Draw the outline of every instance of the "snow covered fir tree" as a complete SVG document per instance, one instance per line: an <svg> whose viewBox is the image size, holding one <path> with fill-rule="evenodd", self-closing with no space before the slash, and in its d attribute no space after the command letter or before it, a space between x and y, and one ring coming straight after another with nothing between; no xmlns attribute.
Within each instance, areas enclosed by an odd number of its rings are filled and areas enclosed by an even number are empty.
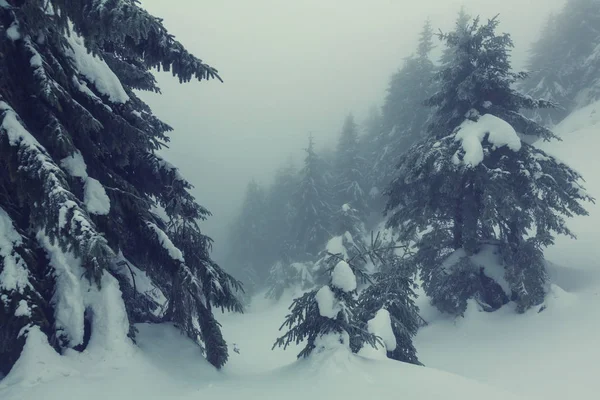
<svg viewBox="0 0 600 400"><path fill-rule="evenodd" d="M188 190L192 187L173 166L157 154L168 140L169 126L157 119L136 94L136 90L159 92L151 68L169 70L181 82L219 78L217 71L186 51L166 30L160 20L146 12L134 0L18 1L0 2L0 214L0 358L0 372L7 373L18 358L27 337L39 337L60 353L70 349L81 351L92 345L113 347L136 338L135 322L171 322L202 347L208 361L219 368L228 360L228 349L212 310L216 307L241 312L241 305L234 295L240 284L220 268L209 256L212 241L201 232L198 223L210 213L196 202Z"/></svg>
<svg viewBox="0 0 600 400"><path fill-rule="evenodd" d="M553 243L556 234L573 235L566 225L565 216L587 215L581 203L593 199L583 191L581 176L569 167L539 149L521 140L521 135L551 140L556 138L550 130L523 116L519 110L552 106L548 101L531 99L512 88L515 83L525 78L527 74L511 72L509 57L512 42L509 34L496 34L499 19L495 18L483 24L476 18L465 29L441 35L452 53L437 75L438 90L428 101L435 111L426 137L414 145L400 160L397 174L388 191L388 225L399 229L401 239L405 241L416 240L418 249L414 260L418 264L426 293L440 310L454 314L464 314L469 299L476 299L485 310L494 310L511 300L517 303L517 309L521 312L544 302L547 278L543 249Z"/></svg>
<svg viewBox="0 0 600 400"><path fill-rule="evenodd" d="M286 328L287 332L275 341L273 347L280 346L285 349L291 344L301 344L307 341L297 357L307 357L314 351L319 352L335 350L340 347L350 350L351 343L360 349L364 344L377 346L377 336L366 329L356 317L354 310L357 304L356 293L358 282L353 270L346 260L331 255L329 259L329 264L334 266L328 270L330 277L328 283L317 290L313 290L294 300L290 308L290 312L281 328Z"/></svg>

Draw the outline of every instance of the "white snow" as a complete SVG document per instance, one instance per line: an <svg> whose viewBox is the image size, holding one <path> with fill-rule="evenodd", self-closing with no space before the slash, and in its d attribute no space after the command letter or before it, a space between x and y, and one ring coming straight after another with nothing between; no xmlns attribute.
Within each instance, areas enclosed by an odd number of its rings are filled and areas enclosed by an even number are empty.
<svg viewBox="0 0 600 400"><path fill-rule="evenodd" d="M185 262L182 251L176 247L166 233L155 224L151 222L147 222L147 226L155 232L158 237L159 242L160 242L164 249L166 249L170 257L175 260Z"/></svg>
<svg viewBox="0 0 600 400"><path fill-rule="evenodd" d="M487 244L482 246L479 252L469 257L473 264L484 269L484 274L498 283L506 294L510 297L511 291L510 286L505 278L505 269L497 246ZM457 250L447 257L442 266L445 268L450 268L463 258L468 257L463 248Z"/></svg>
<svg viewBox="0 0 600 400"><path fill-rule="evenodd" d="M30 58L30 64L33 68L37 68L42 67L42 58L40 54L36 52L36 54Z"/></svg>
<svg viewBox="0 0 600 400"><path fill-rule="evenodd" d="M368 331L373 334L381 338L384 344L387 351L391 351L395 350L397 345L396 338L392 330L391 320L389 312L384 309L380 309L376 314L374 318L368 321Z"/></svg>
<svg viewBox="0 0 600 400"><path fill-rule="evenodd" d="M15 311L15 317L27 316L31 316L31 311L26 301L24 300L20 300L17 308Z"/></svg>
<svg viewBox="0 0 600 400"><path fill-rule="evenodd" d="M82 155L78 150L75 153L61 160L60 164L71 176L76 177L82 178L84 179L88 177L87 171L87 167Z"/></svg>
<svg viewBox="0 0 600 400"><path fill-rule="evenodd" d="M347 262L342 260L337 263L332 272L331 281L332 285L346 292L350 292L356 290L357 286L356 276Z"/></svg>
<svg viewBox="0 0 600 400"><path fill-rule="evenodd" d="M80 178L84 184L84 197L83 201L89 213L99 215L107 215L110 211L110 200L102 184L96 179L89 177L87 171L87 166L82 155L78 150L75 153L61 160L61 165L67 172L71 176Z"/></svg>
<svg viewBox="0 0 600 400"><path fill-rule="evenodd" d="M88 177L84 186L84 203L88 212L98 215L107 215L110 211L110 200L104 188L100 182L94 178Z"/></svg>
<svg viewBox="0 0 600 400"><path fill-rule="evenodd" d="M57 244L53 244L50 240L43 232L39 232L37 238L40 245L46 252L49 258L49 262L53 269L56 282L56 289L52 299L55 309L55 325L56 329L61 331L70 345L75 346L83 343L84 337L84 321L85 307L84 294L87 284L81 280L84 274L83 269L79 260L70 254L62 251Z"/></svg>
<svg viewBox="0 0 600 400"><path fill-rule="evenodd" d="M325 285L316 293L315 297L319 310L320 315L331 319L335 319L341 310L340 306L329 286Z"/></svg>
<svg viewBox="0 0 600 400"><path fill-rule="evenodd" d="M19 26L17 23L13 23L7 30L6 28L6 34L9 39L13 41L16 41L22 38L20 31Z"/></svg>
<svg viewBox="0 0 600 400"><path fill-rule="evenodd" d="M16 291L22 293L25 288L31 286L29 279L29 274L26 265L20 256L14 252L14 247L22 244L22 237L15 229L12 221L6 212L0 206L0 256L3 261L2 270L0 273L0 289L8 291Z"/></svg>
<svg viewBox="0 0 600 400"><path fill-rule="evenodd" d="M73 76L73 82L77 88L80 92L84 93L93 99L101 101L101 99L90 89L85 81L82 81L75 76Z"/></svg>
<svg viewBox="0 0 600 400"><path fill-rule="evenodd" d="M485 114L480 116L477 122L467 119L462 123L455 135L455 140L461 142L462 148L465 154L462 158L462 163L469 166L476 166L484 160L484 151L482 143L485 138L496 148L505 146L516 152L521 149L521 141L518 135L512 126L505 121L497 117L490 114Z"/></svg>
<svg viewBox="0 0 600 400"><path fill-rule="evenodd" d="M343 258L347 258L348 256L347 251L343 243L343 236L335 236L329 240L326 246L326 251L332 254L338 254L342 256Z"/></svg>
<svg viewBox="0 0 600 400"><path fill-rule="evenodd" d="M78 70L89 82L93 84L100 93L108 97L111 102L116 103L125 103L130 99L118 78L106 63L96 55L90 54L85 46L83 38L78 35L71 29L71 34L67 38L72 50L66 51L75 63Z"/></svg>

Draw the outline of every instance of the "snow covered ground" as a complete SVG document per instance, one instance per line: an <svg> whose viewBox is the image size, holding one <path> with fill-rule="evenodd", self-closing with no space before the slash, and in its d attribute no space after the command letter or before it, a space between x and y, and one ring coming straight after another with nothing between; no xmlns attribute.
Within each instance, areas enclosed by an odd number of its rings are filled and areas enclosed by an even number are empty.
<svg viewBox="0 0 600 400"><path fill-rule="evenodd" d="M552 283L544 310L534 309L523 315L517 315L509 305L494 313L479 312L475 303L470 305L464 318L455 320L441 315L429 306L423 296L418 300L423 316L430 324L420 330L415 342L421 360L427 367L418 367L387 360L362 358L339 348L296 363L295 356L300 348L271 349L292 298L289 293L277 303L257 297L246 315L227 314L220 316L226 338L231 346L231 362L221 371L216 371L202 359L198 348L169 325L157 326L141 325L137 347L130 345L107 351L97 347L80 354L73 352L61 357L51 352L41 336L34 334L24 357L9 376L0 382L0 400L57 399L239 399L334 399L394 398L415 399L533 399L556 400L594 398L600 391L600 381L597 377L599 360L600 304L600 206L589 205L590 217L575 218L570 225L579 237L578 241L560 237L548 253ZM600 199L600 157L596 154L600 144L600 101L575 113L555 129L565 141L539 145L544 149L580 171L586 179L588 192Z"/></svg>

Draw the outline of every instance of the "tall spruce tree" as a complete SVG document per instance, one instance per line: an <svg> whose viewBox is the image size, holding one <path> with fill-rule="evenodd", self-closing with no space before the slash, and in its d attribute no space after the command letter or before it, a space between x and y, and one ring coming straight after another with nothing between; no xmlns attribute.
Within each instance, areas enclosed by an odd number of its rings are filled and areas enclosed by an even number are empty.
<svg viewBox="0 0 600 400"><path fill-rule="evenodd" d="M296 199L296 215L293 224L300 253L300 258L311 258L317 255L320 249L330 235L332 209L330 188L327 184L325 173L326 169L323 161L315 151L313 139L310 135L303 168L300 172L300 182L299 187L295 195Z"/></svg>
<svg viewBox="0 0 600 400"><path fill-rule="evenodd" d="M293 224L296 213L296 203L294 198L299 184L299 178L297 169L290 160L287 165L277 171L273 183L269 188L266 200L267 214L267 236L271 259L271 264L279 260L289 265L296 252L295 247L295 237L293 237Z"/></svg>
<svg viewBox="0 0 600 400"><path fill-rule="evenodd" d="M101 340L104 327L110 323L115 337L135 336L134 323L170 321L204 348L207 359L218 368L228 359L227 347L211 308L242 309L234 294L239 284L210 259L210 239L201 233L198 223L210 214L189 194L190 184L156 152L168 141L169 126L154 117L149 107L136 96L134 90L159 91L150 69L159 68L170 71L182 82L219 78L216 71L191 54L167 32L160 20L141 9L136 0L9 0L0 2L0 236L0 362L0 372L6 373L16 361L28 335L44 334L55 350L84 349L89 341ZM135 282L135 271L144 271L162 297L141 292ZM159 304L156 298L167 298L168 304Z"/></svg>
<svg viewBox="0 0 600 400"><path fill-rule="evenodd" d="M401 69L392 76L382 110L382 122L376 148L375 160L373 168L377 177L377 187L384 188L390 183L394 175L395 167L401 155L416 141L420 138L431 112L429 108L424 105L424 101L433 94L433 75L436 69L430 58L430 54L433 48L433 34L431 24L427 19L420 35L416 53L406 59Z"/></svg>
<svg viewBox="0 0 600 400"><path fill-rule="evenodd" d="M519 312L544 302L546 275L543 249L552 243L556 234L573 235L566 225L565 216L587 214L580 202L592 199L583 191L579 174L542 151L520 140L517 133L549 140L554 138L552 132L520 114L520 110L549 106L548 102L535 100L516 91L512 86L527 75L510 71L509 52L513 44L508 34L495 34L499 19L495 18L482 25L477 18L465 29L441 36L455 55L436 76L440 90L427 101L436 110L427 137L418 142L401 158L396 178L388 190L389 225L400 228L400 240L416 240L418 249L414 259L420 267L425 291L440 310L456 314L464 312L469 298L475 298L488 310L497 309L510 298L516 302Z"/></svg>
<svg viewBox="0 0 600 400"><path fill-rule="evenodd" d="M358 127L354 120L354 117L350 114L345 119L339 139L335 156L335 175L337 183L335 187L336 194L334 195L336 206L341 206L347 204L363 213L367 211L367 194L365 190L364 161L360 156L359 151L359 140Z"/></svg>

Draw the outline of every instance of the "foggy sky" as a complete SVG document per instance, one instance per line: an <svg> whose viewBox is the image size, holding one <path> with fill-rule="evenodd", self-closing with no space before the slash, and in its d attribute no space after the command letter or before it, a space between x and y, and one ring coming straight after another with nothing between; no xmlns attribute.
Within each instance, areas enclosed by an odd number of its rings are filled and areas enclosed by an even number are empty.
<svg viewBox="0 0 600 400"><path fill-rule="evenodd" d="M300 162L308 133L312 132L319 147L334 145L344 117L352 111L360 122L371 105L381 105L390 76L413 51L424 20L430 18L435 29L447 31L452 27L460 6L465 5L469 14L489 18L500 13L501 30L511 33L516 46L512 56L515 69L524 68L528 46L535 40L547 14L563 5L563 0L349 0L142 0L142 6L154 15L163 18L167 29L195 55L219 70L224 82L194 82L183 85L166 73L157 74L162 95L142 94L157 116L175 128L169 150L165 151L165 157L179 167L186 178L196 186L194 193L200 203L212 211L214 216L203 224L204 231L216 240L216 260L227 246L224 242L227 227L240 204L247 182L253 178L262 183L268 183L273 171L292 155Z"/></svg>

